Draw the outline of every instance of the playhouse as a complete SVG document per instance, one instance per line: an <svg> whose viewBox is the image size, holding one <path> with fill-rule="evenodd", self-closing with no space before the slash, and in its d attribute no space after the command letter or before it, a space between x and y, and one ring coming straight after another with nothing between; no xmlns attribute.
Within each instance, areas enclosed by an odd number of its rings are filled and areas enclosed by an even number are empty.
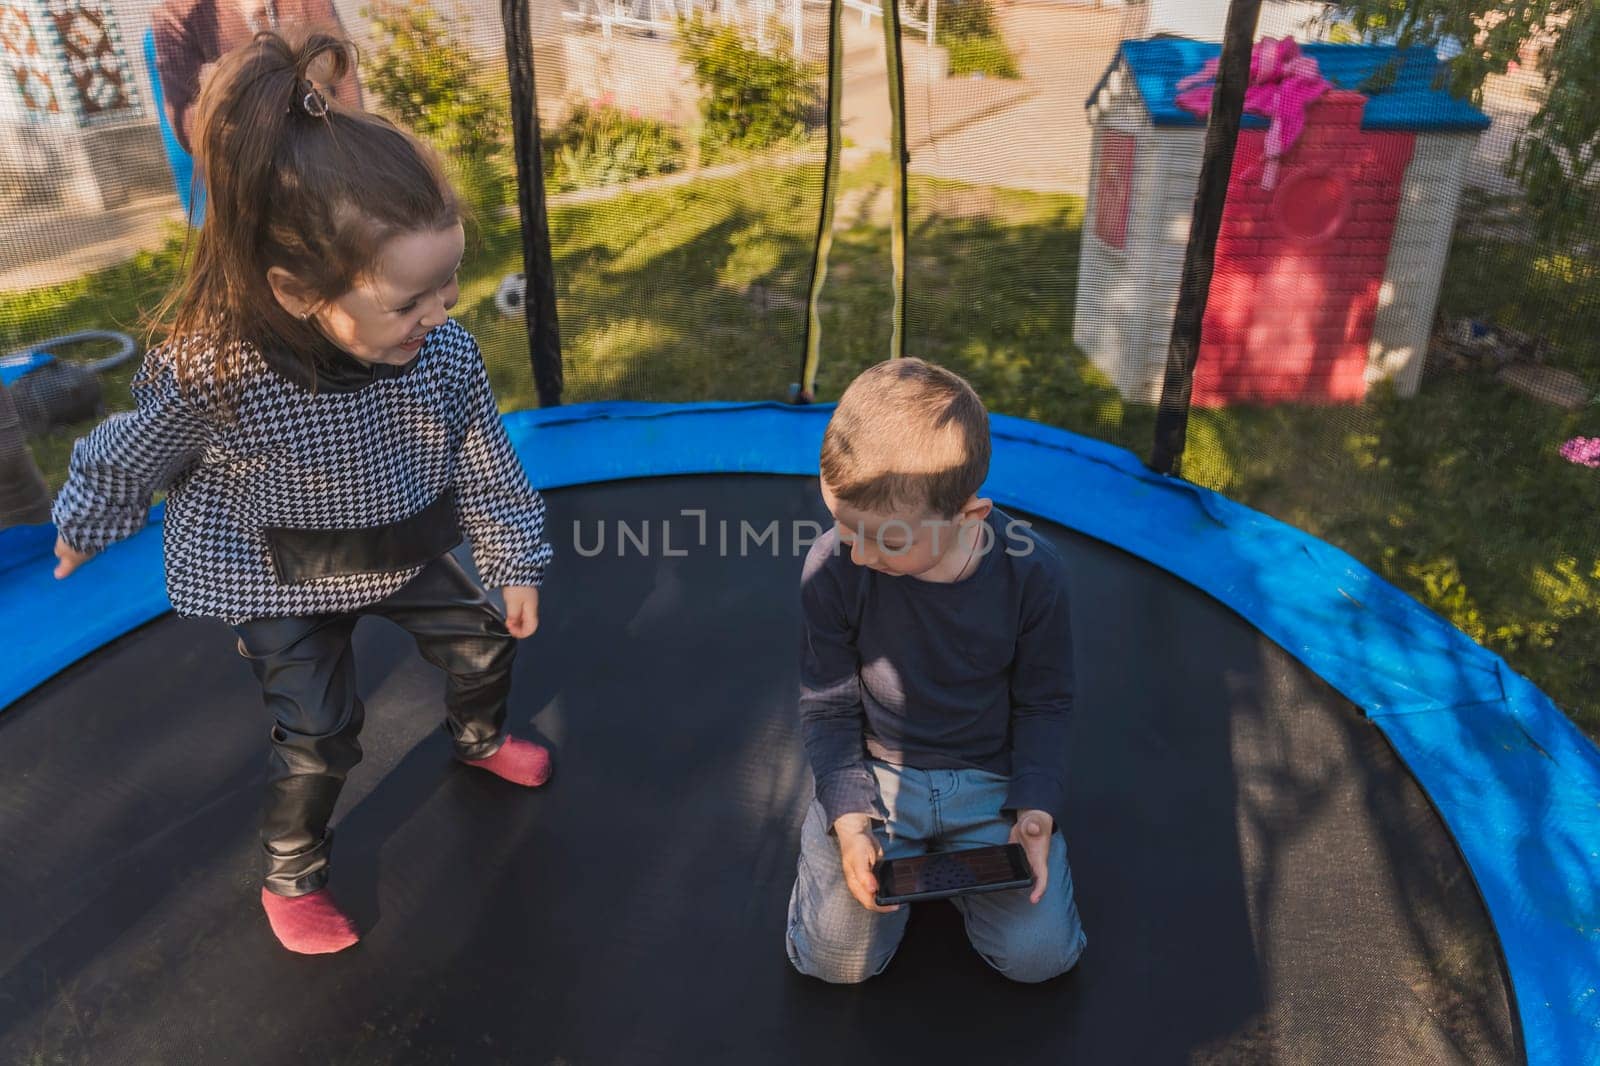
<svg viewBox="0 0 1600 1066"><path fill-rule="evenodd" d="M1489 118L1439 85L1435 54L1422 47L1310 44L1303 49L1331 87L1305 110L1304 129L1268 175L1266 119L1246 113L1234 160L1194 382L1194 404L1215 406L1238 402L1359 402L1373 383L1388 380L1402 396L1417 390L1469 157ZM1091 176L1077 294L1074 341L1130 400L1155 403L1160 393L1202 157L1205 119L1178 104L1179 84L1219 54L1219 45L1179 37L1126 41L1086 104L1093 129Z"/></svg>

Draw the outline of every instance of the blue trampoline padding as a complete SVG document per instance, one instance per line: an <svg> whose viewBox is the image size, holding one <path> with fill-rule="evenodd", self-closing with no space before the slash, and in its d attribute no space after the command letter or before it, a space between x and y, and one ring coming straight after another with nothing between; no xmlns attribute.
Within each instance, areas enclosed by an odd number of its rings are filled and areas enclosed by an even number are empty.
<svg viewBox="0 0 1600 1066"><path fill-rule="evenodd" d="M10 386L27 374L54 361L54 356L45 352L34 351L12 354L0 358L0 385Z"/></svg>
<svg viewBox="0 0 1600 1066"><path fill-rule="evenodd" d="M1208 490L1153 474L1126 450L1053 428L999 415L993 417L994 459L986 491L1004 506L1022 510L1112 544L1197 586L1243 617L1364 710L1385 734L1440 813L1477 881L1506 959L1529 1062L1569 1064L1595 1061L1600 1034L1600 752L1544 694L1458 630L1337 548ZM604 403L508 414L506 426L536 485L549 488L637 477L730 473L815 475L821 435L832 408L761 404L648 404ZM10 635L12 654L0 660L0 706L4 706L85 654L168 609L162 588L158 512L149 528L95 560L66 583L49 576L52 533L46 526L0 532L0 631Z"/></svg>
<svg viewBox="0 0 1600 1066"><path fill-rule="evenodd" d="M1380 71L1393 70L1393 81L1380 91L1368 93L1361 128L1376 131L1477 131L1490 127L1490 117L1466 101L1451 94L1440 80L1442 67L1433 50L1419 44L1402 49L1395 45L1311 43L1301 45L1303 52L1317 62L1324 77L1340 89L1359 91ZM1085 106L1093 104L1116 64L1126 62L1154 126L1204 126L1205 119L1177 105L1177 83L1184 77L1199 72L1207 61L1220 56L1220 44L1179 37L1164 36L1121 42L1118 57L1096 85ZM1265 129L1269 122L1262 116L1246 114L1242 121L1244 128Z"/></svg>
<svg viewBox="0 0 1600 1066"><path fill-rule="evenodd" d="M53 578L55 531L50 525L14 527L0 531L0 632L5 634L6 657L0 658L0 708L6 707L33 687L108 643L171 610L166 596L161 549L161 507L152 510L150 524L135 537L112 546L66 581Z"/></svg>

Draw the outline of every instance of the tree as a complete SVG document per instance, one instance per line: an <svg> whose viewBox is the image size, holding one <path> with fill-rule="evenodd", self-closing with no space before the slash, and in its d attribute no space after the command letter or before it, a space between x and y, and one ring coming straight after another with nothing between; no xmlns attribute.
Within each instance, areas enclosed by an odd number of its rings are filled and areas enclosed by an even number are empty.
<svg viewBox="0 0 1600 1066"><path fill-rule="evenodd" d="M447 20L426 0L378 0L363 10L378 38L370 59L364 59L364 82L376 96L387 115L430 143L445 161L470 205L480 215L478 223L487 226L507 201L504 187L508 179L502 157L509 115L504 91L484 74L485 63L451 32Z"/></svg>
<svg viewBox="0 0 1600 1066"><path fill-rule="evenodd" d="M1454 41L1462 50L1448 62L1452 90L1479 103L1487 77L1530 55L1547 84L1539 108L1513 147L1508 172L1524 187L1536 230L1542 238L1593 238L1600 223L1600 7L1592 0L1335 0L1333 7L1365 39L1381 39L1403 45Z"/></svg>

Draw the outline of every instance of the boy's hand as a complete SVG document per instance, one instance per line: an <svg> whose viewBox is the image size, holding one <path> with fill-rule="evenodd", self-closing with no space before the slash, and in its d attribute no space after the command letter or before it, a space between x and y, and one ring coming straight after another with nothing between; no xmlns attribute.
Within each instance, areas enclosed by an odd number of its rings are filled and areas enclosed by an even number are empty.
<svg viewBox="0 0 1600 1066"><path fill-rule="evenodd" d="M875 899L878 883L873 869L882 856L882 849L872 831L870 815L860 813L843 814L835 821L834 828L839 844L844 875L851 895L866 909L880 913L890 913L899 909L899 905L880 906Z"/></svg>
<svg viewBox="0 0 1600 1066"><path fill-rule="evenodd" d="M507 628L512 636L519 639L531 636L536 630L538 626L539 592L537 587L529 586L506 586L502 590L505 603Z"/></svg>
<svg viewBox="0 0 1600 1066"><path fill-rule="evenodd" d="M1034 888L1029 898L1031 904L1037 904L1043 897L1049 881L1048 860L1054 823L1051 814L1035 808L1017 811L1017 820L1010 834L1010 843L1019 843L1023 846L1035 879Z"/></svg>
<svg viewBox="0 0 1600 1066"><path fill-rule="evenodd" d="M54 578L61 579L67 577L81 565L93 557L94 552L86 553L80 552L70 546L58 535L54 550L58 563L54 570Z"/></svg>

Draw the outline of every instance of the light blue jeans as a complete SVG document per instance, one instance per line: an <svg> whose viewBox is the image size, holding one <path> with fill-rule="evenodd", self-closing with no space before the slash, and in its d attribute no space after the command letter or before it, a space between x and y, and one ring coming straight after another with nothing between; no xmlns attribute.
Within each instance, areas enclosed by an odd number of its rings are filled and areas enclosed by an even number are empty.
<svg viewBox="0 0 1600 1066"><path fill-rule="evenodd" d="M887 914L867 910L850 894L843 875L840 852L820 804L813 800L804 822L797 877L789 906L787 948L790 960L800 972L833 983L857 983L882 972L898 948L909 917L909 906ZM1013 817L1000 811L1008 790L1007 778L980 770L919 770L870 761L887 819L873 827L887 859L1008 842ZM987 962L1005 977L1022 982L1040 982L1064 973L1076 963L1087 943L1075 902L1064 842L1059 833L1052 836L1047 892L1038 904L1030 904L1026 890L954 897L951 901L963 916L969 940Z"/></svg>

